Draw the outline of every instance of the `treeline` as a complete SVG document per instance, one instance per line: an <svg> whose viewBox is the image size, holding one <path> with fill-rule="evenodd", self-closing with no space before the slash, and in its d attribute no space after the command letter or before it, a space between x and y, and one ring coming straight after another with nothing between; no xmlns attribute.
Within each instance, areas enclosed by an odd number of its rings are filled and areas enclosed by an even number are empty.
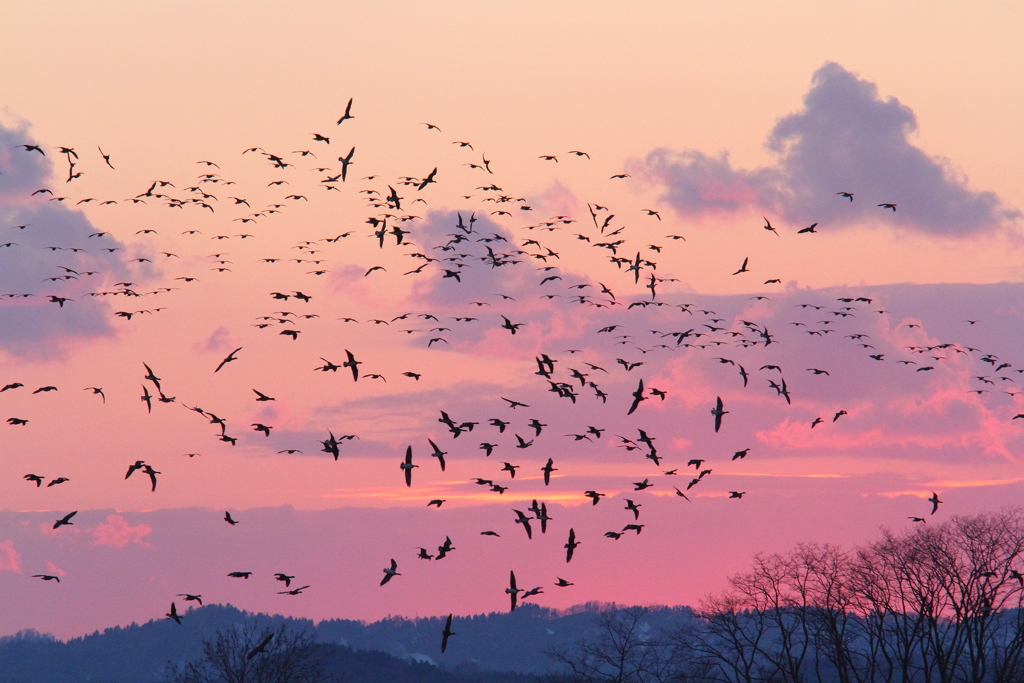
<svg viewBox="0 0 1024 683"><path fill-rule="evenodd" d="M593 616L608 606L591 602L562 612L526 603L512 613L497 613L454 618L452 630L456 632L443 656L439 650L444 621L440 617L415 619L394 617L371 623L337 619L319 622L247 613L231 606L209 605L186 612L181 625L164 618L142 624L111 628L62 642L50 636L29 631L0 640L0 683L74 683L80 681L111 683L163 682L169 679L173 666L196 660L203 655L203 643L226 627L242 628L256 621L268 627L286 626L299 631L314 631L317 643L329 651L324 659L347 674L349 681L388 681L474 683L486 681L530 682L540 680L553 666L545 651L568 644L594 633ZM689 616L689 608L651 608L645 618L659 630L667 630Z"/></svg>
<svg viewBox="0 0 1024 683"><path fill-rule="evenodd" d="M650 629L644 608L606 611L597 618L598 635L550 651L572 681L762 683L1019 683L1024 682L1024 557L1024 516L1019 508L957 519L938 525L921 524L901 534L885 530L879 540L846 552L829 545L803 544L784 554L756 555L752 570L731 577L727 590L703 600L693 619L671 629Z"/></svg>
<svg viewBox="0 0 1024 683"><path fill-rule="evenodd" d="M205 643L224 630L244 629L253 624L312 634L316 641L317 656L333 679L365 683L538 683L542 677L507 670L492 670L466 657L439 668L440 625L421 648L395 640L389 643L391 650L405 651L405 656L387 653L380 648L355 647L321 638L313 621L247 613L229 606L211 605L189 611L181 626L167 619L109 629L65 642L29 630L0 640L0 683L162 683L172 679L176 668L202 657ZM414 623L408 620L398 620L394 625L399 632ZM375 638L356 638L363 643L373 642ZM359 622L350 622L353 634ZM395 633L385 628L385 634Z"/></svg>

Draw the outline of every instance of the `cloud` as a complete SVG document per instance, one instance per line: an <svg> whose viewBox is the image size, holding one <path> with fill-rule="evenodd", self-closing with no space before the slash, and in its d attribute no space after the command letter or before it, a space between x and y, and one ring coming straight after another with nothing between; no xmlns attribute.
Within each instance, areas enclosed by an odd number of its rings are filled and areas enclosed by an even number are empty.
<svg viewBox="0 0 1024 683"><path fill-rule="evenodd" d="M5 571L20 573L21 569L21 559L20 554L16 551L12 540L8 540L0 543L0 572Z"/></svg>
<svg viewBox="0 0 1024 683"><path fill-rule="evenodd" d="M124 548L131 542L145 547L153 547L143 539L152 532L152 526L143 523L133 527L121 515L107 515L105 523L98 526L92 530L93 544Z"/></svg>
<svg viewBox="0 0 1024 683"><path fill-rule="evenodd" d="M46 573L51 575L55 575L61 577L65 577L68 573L50 560L46 560L45 563L46 569Z"/></svg>
<svg viewBox="0 0 1024 683"><path fill-rule="evenodd" d="M726 152L714 158L696 150L675 151L660 149L652 151L643 163L648 177L665 186L665 199L681 213L695 215L756 209L802 225L819 222L825 227L848 227L859 223L881 221L922 232L954 237L970 235L1002 227L1022 217L1020 211L1006 207L994 192L972 190L948 160L930 155L911 143L910 138L919 125L912 110L894 98L880 98L876 84L864 80L835 63L827 63L815 72L802 110L779 119L767 137L766 146L778 156L775 165L749 170L732 167ZM895 203L898 209L892 213L876 206L881 203ZM854 193L853 202L837 195L838 191Z"/></svg>
<svg viewBox="0 0 1024 683"><path fill-rule="evenodd" d="M83 213L53 198L63 187L50 194L32 194L53 184L53 164L50 157L22 148L32 142L25 124L12 129L0 124L0 171L3 181L0 185L0 268L0 349L19 355L53 355L64 339L112 335L110 303L87 294L101 289L107 283L133 275L120 256L123 245L107 235L89 239L96 230ZM70 299L61 306L50 301L50 295Z"/></svg>

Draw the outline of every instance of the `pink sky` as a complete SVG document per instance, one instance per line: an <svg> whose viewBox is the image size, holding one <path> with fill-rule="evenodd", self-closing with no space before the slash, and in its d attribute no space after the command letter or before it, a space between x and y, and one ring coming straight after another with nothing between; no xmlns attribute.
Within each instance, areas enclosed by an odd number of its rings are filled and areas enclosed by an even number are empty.
<svg viewBox="0 0 1024 683"><path fill-rule="evenodd" d="M1020 23L1019 10L992 3L983 11L866 5L851 15L799 2L782 6L655 3L627 11L609 3L497 7L307 4L304 9L183 3L174 7L9 3L0 16L14 37L5 44L0 146L0 246L0 294L35 294L0 298L0 385L24 384L1 393L0 422L0 590L14 597L0 614L0 635L31 627L63 636L161 616L177 593L202 593L207 601L315 618L472 613L503 609L509 568L554 608L590 601L694 604L759 551L776 551L809 539L851 545L930 513L933 490L944 500L934 520L1015 504L1022 491L1018 339L1021 332L1020 147L1020 61L1000 36ZM391 186L404 198L387 225L402 225L414 246L378 243L366 220L390 211L367 203ZM530 542L514 517L534 500L546 502L553 522ZM156 179L174 184L154 191L180 200L207 192L215 212L151 197L131 205ZM576 402L551 392L534 359L542 353L557 361L551 380L574 386ZM141 403L146 362L174 403ZM596 243L618 240L617 256L646 260L639 282ZM661 465L624 446L640 430L654 437ZM434 551L447 535L458 549L441 565L416 558L417 547ZM312 586L303 596L277 596L277 570ZM338 462L319 450L329 431L360 437L343 443ZM625 499L641 504L642 534L605 538L634 520ZM442 412L479 425L455 439L438 420ZM357 148L347 182L324 183L352 146ZM458 222L476 212L475 232L443 251ZM350 350L364 377L313 369L345 360ZM220 429L185 405L223 417L236 446L217 440ZM663 391L627 415L638 381ZM160 471L155 493L144 473L122 474L137 459ZM75 148L82 177L70 182L61 145ZM681 498L697 458L713 472ZM407 488L398 467L409 444L417 467ZM654 274L660 306L616 306L652 297L643 284ZM480 259L488 248L522 263L493 268ZM562 548L571 527L583 543L568 566ZM398 182L436 169L436 182L419 190ZM710 411L719 396L728 411L717 434ZM429 438L449 453L444 473L430 454ZM570 374L574 368L608 395L606 403ZM783 377L792 395L788 405L768 383ZM479 476L509 488L502 495L471 483ZM403 576L377 586L392 557ZM271 299L270 292L311 294L310 302ZM117 281L146 296L88 295L118 290ZM547 487L539 470L550 457L558 468ZM53 531L53 521L74 509L74 525ZM274 169L256 146L294 165ZM588 489L608 494L596 507L582 493ZM351 96L355 118L336 125ZM198 183L203 172L235 184ZM426 263L412 253L463 261ZM526 325L510 335L501 317ZM241 222L276 203L281 211ZM238 360L213 371L238 346ZM252 570L248 582L225 574Z"/></svg>

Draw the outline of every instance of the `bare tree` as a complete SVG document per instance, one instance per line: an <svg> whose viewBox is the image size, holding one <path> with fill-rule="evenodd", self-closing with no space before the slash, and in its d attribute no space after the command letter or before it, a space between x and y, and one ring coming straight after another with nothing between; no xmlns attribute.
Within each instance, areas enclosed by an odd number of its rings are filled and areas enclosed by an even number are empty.
<svg viewBox="0 0 1024 683"><path fill-rule="evenodd" d="M1024 531L1024 513L1018 508L994 513L955 518L943 524L918 527L900 534L884 530L881 540L847 553L828 545L803 544L788 553L755 557L753 570L731 577L727 591L703 600L697 620L674 635L677 657L708 667L704 680L734 683L833 681L840 683L1007 683L1024 680Z"/></svg>
<svg viewBox="0 0 1024 683"><path fill-rule="evenodd" d="M275 628L253 620L239 626L233 625L219 629L213 637L203 640L203 656L175 669L173 683L317 683L328 680L325 673L320 650L316 643L314 631L290 628L284 623Z"/></svg>
<svg viewBox="0 0 1024 683"><path fill-rule="evenodd" d="M595 615L596 636L592 639L583 638L575 646L553 650L546 654L568 669L568 680L574 683L665 683L682 680L677 662L673 659L671 645L658 633L654 633L645 619L649 611L643 607L613 608L604 610Z"/></svg>

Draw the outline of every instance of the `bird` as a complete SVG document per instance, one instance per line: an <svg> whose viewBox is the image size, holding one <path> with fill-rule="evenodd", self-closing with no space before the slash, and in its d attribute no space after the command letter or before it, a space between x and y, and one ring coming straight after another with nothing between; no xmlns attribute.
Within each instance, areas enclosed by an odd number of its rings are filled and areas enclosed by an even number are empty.
<svg viewBox="0 0 1024 683"><path fill-rule="evenodd" d="M235 355L243 348L241 346L233 351L225 358L221 361L215 370L215 374L217 372L226 364L237 359Z"/></svg>
<svg viewBox="0 0 1024 683"><path fill-rule="evenodd" d="M152 486L151 491L155 492L157 481L156 475L161 473L156 471L149 465L145 464L143 467L143 472L149 476L151 481Z"/></svg>
<svg viewBox="0 0 1024 683"><path fill-rule="evenodd" d="M444 457L448 452L441 451L439 447L430 439L428 439L428 443L432 446L433 451L430 455L438 459L442 472L444 472L446 463Z"/></svg>
<svg viewBox="0 0 1024 683"><path fill-rule="evenodd" d="M277 400L264 394L257 390L253 389L253 390L257 395L256 401L259 402L272 401Z"/></svg>
<svg viewBox="0 0 1024 683"><path fill-rule="evenodd" d="M881 203L876 206L884 209L888 209L894 212L896 211L896 203Z"/></svg>
<svg viewBox="0 0 1024 683"><path fill-rule="evenodd" d="M553 467L553 459L549 458L546 463L541 469L543 473L545 486L550 485L550 476L552 472L558 469Z"/></svg>
<svg viewBox="0 0 1024 683"><path fill-rule="evenodd" d="M62 526L67 525L73 525L73 522L69 521L76 515L78 511L74 511L67 514L63 517L57 520L51 528L55 530Z"/></svg>
<svg viewBox="0 0 1024 683"><path fill-rule="evenodd" d="M510 330L511 334L515 335L517 330L521 327L525 325L525 323L512 323L506 316L501 316L504 322L501 328Z"/></svg>
<svg viewBox="0 0 1024 683"><path fill-rule="evenodd" d="M338 120L336 125L339 125L346 120L356 118L351 114L351 110L353 103L354 98L350 98L347 104L344 112L342 116Z"/></svg>
<svg viewBox="0 0 1024 683"><path fill-rule="evenodd" d="M91 390L95 396L97 394L101 396L104 404L105 402L105 395L102 388L94 387L88 387L83 390Z"/></svg>
<svg viewBox="0 0 1024 683"><path fill-rule="evenodd" d="M633 401L627 415L631 415L638 407L641 401L648 399L644 394L644 390L643 379L640 379L637 389L632 393Z"/></svg>
<svg viewBox="0 0 1024 683"><path fill-rule="evenodd" d="M39 574L41 575L33 575L32 578L39 578L45 581L55 581L60 584L60 580L59 576L53 575Z"/></svg>
<svg viewBox="0 0 1024 683"><path fill-rule="evenodd" d="M524 590L517 587L514 571L510 571L510 575L509 588L505 589L506 594L510 594L511 607L510 612L515 611L517 604L517 595Z"/></svg>
<svg viewBox="0 0 1024 683"><path fill-rule="evenodd" d="M412 475L412 469L419 466L412 463L412 448L410 444L407 448L404 461L400 465L400 467L403 471L405 480L407 487L411 487Z"/></svg>
<svg viewBox="0 0 1024 683"><path fill-rule="evenodd" d="M338 157L338 161L342 163L341 178L342 182L346 181L348 168L354 162L352 161L356 147L353 146L345 157Z"/></svg>
<svg viewBox="0 0 1024 683"><path fill-rule="evenodd" d="M720 429L723 415L728 413L728 411L723 410L723 403L721 398L717 396L716 407L710 411L715 418L714 427L716 434Z"/></svg>
<svg viewBox="0 0 1024 683"><path fill-rule="evenodd" d="M260 654L268 654L267 648L275 635L272 633L266 636L260 643L247 654L247 660L251 660Z"/></svg>
<svg viewBox="0 0 1024 683"><path fill-rule="evenodd" d="M575 533L573 528L570 528L568 540L564 546L566 549L566 563L570 562L573 556L575 548L581 544L576 541Z"/></svg>
<svg viewBox="0 0 1024 683"><path fill-rule="evenodd" d="M174 602L172 602L169 612L164 616L173 620L180 625L181 623L181 615L177 614L176 606Z"/></svg>
<svg viewBox="0 0 1024 683"><path fill-rule="evenodd" d="M532 529L530 523L531 518L526 515L522 511L513 509L513 510L517 515L517 519L513 521L518 524L522 524L527 534L528 539L532 540Z"/></svg>
<svg viewBox="0 0 1024 683"><path fill-rule="evenodd" d="M943 502L938 497L936 493L932 490L932 496L927 499L932 505L932 509L930 514L934 515L938 508L939 504Z"/></svg>
<svg viewBox="0 0 1024 683"><path fill-rule="evenodd" d="M28 481L35 482L38 489L40 487L43 480L43 476L32 474L26 474L23 478Z"/></svg>
<svg viewBox="0 0 1024 683"><path fill-rule="evenodd" d="M352 353L346 349L347 361L342 364L342 367L348 367L351 369L354 381L357 381L359 377L358 365L362 363L361 361L357 361Z"/></svg>
<svg viewBox="0 0 1024 683"><path fill-rule="evenodd" d="M296 577L281 573L275 573L275 580L280 581L285 583L286 587L290 587L290 580Z"/></svg>
<svg viewBox="0 0 1024 683"><path fill-rule="evenodd" d="M747 268L749 257L744 259L744 260L740 268L732 274L734 275L746 272L749 272Z"/></svg>
<svg viewBox="0 0 1024 683"><path fill-rule="evenodd" d="M446 651L448 640L450 636L457 635L451 629L453 615L451 612L447 618L442 634L441 651L442 655Z"/></svg>
<svg viewBox="0 0 1024 683"><path fill-rule="evenodd" d="M233 526L238 524L238 521L233 519L229 511L225 511L224 520L228 523Z"/></svg>
<svg viewBox="0 0 1024 683"><path fill-rule="evenodd" d="M379 586L383 586L395 576L399 576L401 575L397 570L397 564L396 560L392 558L390 568L384 568L383 571L385 575L381 581Z"/></svg>
<svg viewBox="0 0 1024 683"><path fill-rule="evenodd" d="M231 572L227 574L228 577L235 578L242 578L247 580L252 573L253 572L238 571L234 571L236 572Z"/></svg>

